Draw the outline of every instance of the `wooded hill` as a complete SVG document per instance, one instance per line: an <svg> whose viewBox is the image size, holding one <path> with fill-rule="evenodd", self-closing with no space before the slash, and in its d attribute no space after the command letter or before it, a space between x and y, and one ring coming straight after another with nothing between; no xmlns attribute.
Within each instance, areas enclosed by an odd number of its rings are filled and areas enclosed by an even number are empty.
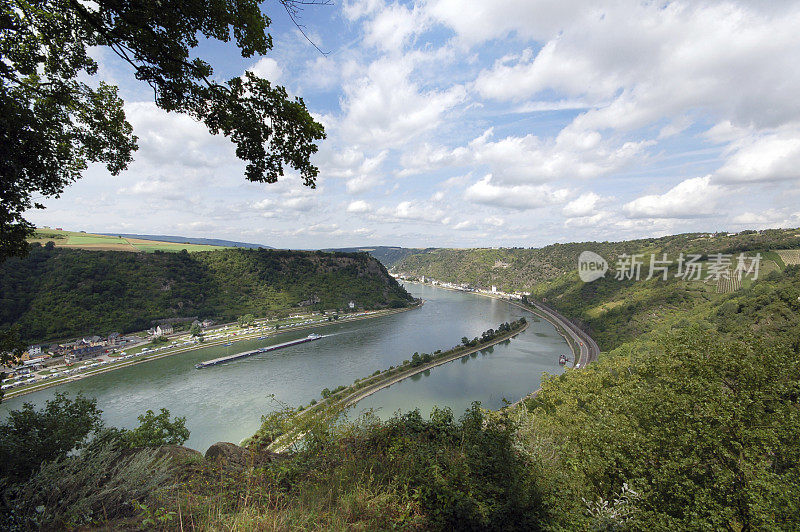
<svg viewBox="0 0 800 532"><path fill-rule="evenodd" d="M583 324L595 338L604 352L667 324L676 327L685 327L694 322L705 320L715 309L729 300L743 295L746 290L765 290L776 277L787 266L781 256L791 257L777 250L800 248L800 230L786 230L748 231L735 235L684 234L659 238L617 242L597 242L557 244L537 249L513 249L439 250L407 257L393 268L396 272L483 287L494 285L505 291L523 290L532 292L534 297L545 301L569 317ZM699 254L705 260L712 254L762 254L759 276L764 282L753 283L746 278L738 290L732 291L712 280L684 280L670 275L666 281L660 278L645 280L651 253L660 258L664 252L673 261L680 255ZM578 256L585 250L596 252L608 261L610 270L605 277L589 283L580 281L577 269ZM614 275L615 262L621 254L644 254L641 280L615 280Z"/></svg>
<svg viewBox="0 0 800 532"><path fill-rule="evenodd" d="M705 255L716 253L765 252L777 249L800 249L800 229L776 229L761 231L744 231L736 235L691 233L655 238L615 242L583 242L551 245L540 248L519 248L437 249L406 256L392 267L392 271L418 276L422 275L444 281L466 283L484 287L495 285L506 291L530 290L542 283L554 280L565 274L573 274L577 280L577 263L580 253L587 250L597 253L608 260L613 270L613 261L621 254L642 253L649 257L649 253L666 253L671 257L677 257L679 253L689 254L694 253ZM767 259L783 263L777 255L769 255Z"/></svg>
<svg viewBox="0 0 800 532"><path fill-rule="evenodd" d="M346 309L351 300L360 308L405 307L414 300L387 272L383 265L365 253L340 253L231 249L191 253L133 253L68 249L34 245L28 257L10 259L0 265L0 328L17 325L23 338L31 342L90 334L136 331L149 328L155 319L198 316L230 321L246 313L262 316L284 313L305 301L307 309Z"/></svg>

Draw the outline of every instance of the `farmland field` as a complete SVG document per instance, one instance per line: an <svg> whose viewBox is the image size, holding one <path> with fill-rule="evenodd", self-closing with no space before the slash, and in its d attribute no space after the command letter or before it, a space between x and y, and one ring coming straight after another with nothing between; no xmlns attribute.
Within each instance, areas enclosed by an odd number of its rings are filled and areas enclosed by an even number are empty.
<svg viewBox="0 0 800 532"><path fill-rule="evenodd" d="M790 265L800 264L800 250L775 250L775 253L779 255L783 261L787 266Z"/></svg>
<svg viewBox="0 0 800 532"><path fill-rule="evenodd" d="M133 246L140 251L152 252L157 250L162 251L169 251L176 252L185 249L190 252L199 251L205 251L222 249L226 249L225 247L219 246L179 243L155 241L136 239L131 238L126 240Z"/></svg>
<svg viewBox="0 0 800 532"><path fill-rule="evenodd" d="M36 242L43 245L50 241L57 247L96 250L125 251L132 252L151 252L156 251L177 252L185 249L190 252L214 250L224 248L219 246L178 243L138 239L130 239L114 236L42 228L36 230L29 242Z"/></svg>

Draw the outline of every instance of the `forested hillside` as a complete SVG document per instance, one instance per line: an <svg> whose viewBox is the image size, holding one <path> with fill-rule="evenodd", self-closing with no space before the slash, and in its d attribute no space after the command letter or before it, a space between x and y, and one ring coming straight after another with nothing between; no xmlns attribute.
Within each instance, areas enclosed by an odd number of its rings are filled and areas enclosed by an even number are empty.
<svg viewBox="0 0 800 532"><path fill-rule="evenodd" d="M621 254L641 253L646 255L666 253L673 258L680 253L688 254L737 253L745 251L762 251L800 248L800 229L778 230L745 231L736 235L691 233L655 238L616 242L591 242L555 244L539 248L434 249L428 252L409 255L392 267L392 271L418 276L423 275L444 281L464 283L485 287L495 285L504 291L530 290L542 283L554 280L563 275L576 272L578 258L581 252L589 250L605 257L613 268L613 260ZM768 259L782 262L778 255L769 255Z"/></svg>
<svg viewBox="0 0 800 532"><path fill-rule="evenodd" d="M649 528L668 530L708 529L747 530L796 530L800 523L800 404L800 266L796 265L716 301L687 306L681 316L649 322L647 334L630 338L586 368L547 380L535 399L529 400L519 433L520 444L542 457L543 475L553 480L550 507L567 528L587 526L637 530ZM602 335L606 326L619 331L623 320L644 314L627 311L607 323L598 322L595 330ZM547 442L548 454L541 453L541 442Z"/></svg>
<svg viewBox="0 0 800 532"><path fill-rule="evenodd" d="M10 259L0 265L0 327L19 326L22 337L30 342L87 334L103 334L115 331L124 332L146 329L157 319L195 316L229 320L246 313L262 316L285 311L305 301L310 308L327 309L346 308L352 299L359 308L404 307L413 299L387 272L379 262L365 253L336 253L233 249L192 253L134 253L65 249L35 245L25 259Z"/></svg>
<svg viewBox="0 0 800 532"><path fill-rule="evenodd" d="M427 254L409 256L392 269L411 275L422 275L443 281L466 283L481 287L495 285L502 290L529 290L534 297L545 301L588 329L605 352L626 342L652 333L664 325L674 328L684 328L694 323L705 322L724 304L728 310L738 298L769 291L780 297L775 287L790 278L792 270L781 273L786 266L776 250L800 248L800 230L794 229L710 236L697 234L688 234L622 242L556 244L538 249L436 250ZM707 267L710 255L718 253L734 255L744 252L750 256L761 253L759 281L755 283L746 278L736 290L719 286L715 280L691 280L675 277L675 266L666 281L658 275L647 281L650 254L661 257L665 254L674 261L680 255L699 254ZM577 269L578 256L585 250L596 252L609 262L610 272L604 277L589 283L580 280ZM639 280L631 279L618 280L614 276L615 261L621 254L645 256Z"/></svg>

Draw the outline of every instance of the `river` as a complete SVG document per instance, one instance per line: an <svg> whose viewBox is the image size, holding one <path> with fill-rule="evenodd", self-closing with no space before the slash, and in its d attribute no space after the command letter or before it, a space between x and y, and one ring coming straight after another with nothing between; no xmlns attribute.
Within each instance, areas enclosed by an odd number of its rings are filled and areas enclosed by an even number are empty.
<svg viewBox="0 0 800 532"><path fill-rule="evenodd" d="M475 295L406 283L407 291L427 301L420 309L379 318L324 326L313 330L329 337L198 371L193 365L200 361L303 337L311 331L287 333L265 340L238 341L229 347L215 346L176 355L95 376L12 399L0 403L0 417L28 402L41 406L57 392L82 393L96 397L107 425L130 428L138 425L137 416L148 409L168 408L172 415L185 416L192 435L185 445L203 451L216 441L238 442L258 430L261 416L279 407L279 403L297 406L318 398L322 388L334 388L411 358L412 353L451 348L464 336L471 338L498 324L524 316L533 321L533 315L505 302ZM557 360L559 354L569 351L566 343L549 322L537 321L513 340L441 366L391 386L359 402L356 411L372 408L384 419L395 411L420 408L426 415L434 404L451 407L458 416L476 399L489 408L501 407L503 397L513 402L538 387L542 372L561 373Z"/></svg>

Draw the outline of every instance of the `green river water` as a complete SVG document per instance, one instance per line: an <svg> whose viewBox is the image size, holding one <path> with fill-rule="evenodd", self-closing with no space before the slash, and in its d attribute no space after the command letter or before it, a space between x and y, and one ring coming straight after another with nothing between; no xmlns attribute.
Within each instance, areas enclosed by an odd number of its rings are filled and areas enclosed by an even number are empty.
<svg viewBox="0 0 800 532"><path fill-rule="evenodd" d="M384 419L396 411L418 408L426 415L434 405L450 406L458 416L475 400L487 408L498 408L504 398L513 402L538 387L543 372L557 374L564 370L557 363L559 353L569 353L566 342L550 324L501 300L407 283L408 292L427 301L422 308L381 318L322 326L313 331L330 337L200 370L194 369L197 362L307 336L310 330L285 333L266 340L244 340L227 347L213 346L125 368L5 401L0 406L0 416L28 401L40 406L57 391L95 396L109 426L136 427L138 415L149 409L168 408L172 415L185 416L192 435L185 445L203 451L216 441L238 442L257 430L262 415L280 406L272 398L292 406L307 404L326 387L331 389L409 359L414 352L430 352L455 346L464 335L471 338L488 329L524 315L532 322L530 327L512 340L437 367L380 391L356 404L355 413L371 407Z"/></svg>

